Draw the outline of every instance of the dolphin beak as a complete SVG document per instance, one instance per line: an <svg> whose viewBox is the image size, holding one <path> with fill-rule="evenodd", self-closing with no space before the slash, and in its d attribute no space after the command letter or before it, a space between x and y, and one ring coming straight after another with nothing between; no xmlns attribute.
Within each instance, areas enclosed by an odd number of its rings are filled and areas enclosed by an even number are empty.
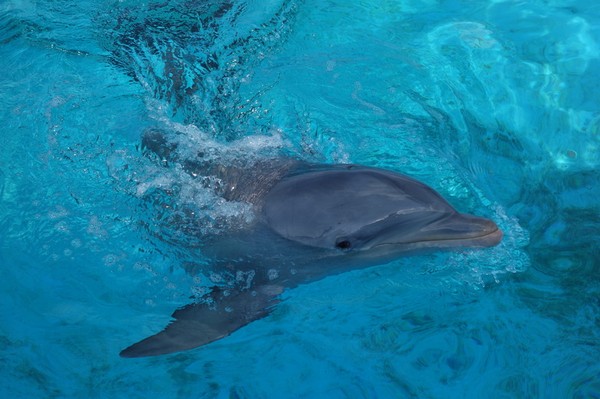
<svg viewBox="0 0 600 399"><path fill-rule="evenodd" d="M496 245L501 241L503 234L496 224L491 220L466 214L456 213L429 225L420 231L429 241L447 241L448 246L452 246L487 247Z"/></svg>
<svg viewBox="0 0 600 399"><path fill-rule="evenodd" d="M394 247L406 250L429 248L478 247L489 247L497 245L503 237L503 233L494 222L488 219L455 212L438 217L434 214L424 216L422 220L416 219L409 223L388 226L386 233L377 235L372 239L366 242L363 249L369 249L377 247L381 249ZM420 227L412 228L419 223Z"/></svg>

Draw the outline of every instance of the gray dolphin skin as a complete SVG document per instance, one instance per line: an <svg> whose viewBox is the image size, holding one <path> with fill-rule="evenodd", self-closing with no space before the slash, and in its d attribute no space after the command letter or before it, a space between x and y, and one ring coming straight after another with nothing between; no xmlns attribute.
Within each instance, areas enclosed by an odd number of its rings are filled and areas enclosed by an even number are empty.
<svg viewBox="0 0 600 399"><path fill-rule="evenodd" d="M231 177L231 198L249 199L255 208L257 219L247 228L213 238L203 250L214 262L215 267L252 278L213 288L211 292L194 303L177 310L172 315L173 320L164 330L125 349L119 354L124 357L139 357L161 355L195 348L225 337L245 325L268 315L279 301L278 296L286 289L345 271L384 263L415 251L461 247L486 247L498 244L502 238L502 231L490 220L458 212L433 189L407 176L387 170L355 165L313 165L287 161L267 167L257 167L251 173L264 179L252 179L252 184L243 184L249 177L234 171L220 172Z"/></svg>

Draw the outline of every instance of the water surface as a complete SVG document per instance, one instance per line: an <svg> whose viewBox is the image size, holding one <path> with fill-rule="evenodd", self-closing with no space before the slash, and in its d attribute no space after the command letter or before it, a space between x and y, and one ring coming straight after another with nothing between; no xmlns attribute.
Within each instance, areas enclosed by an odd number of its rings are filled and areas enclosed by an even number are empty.
<svg viewBox="0 0 600 399"><path fill-rule="evenodd" d="M0 5L0 112L2 123L0 162L0 351L0 392L7 397L113 397L300 398L480 397L501 398L600 398L600 216L598 174L600 135L600 7L589 1L281 1L47 1L7 0ZM248 217L249 207L220 200L213 187L185 174L177 163L167 164L143 154L139 140L146 129L159 129L181 143L177 156L183 160L201 153L205 160L229 164L284 155L321 163L354 162L407 173L438 189L459 210L493 218L506 233L502 245L490 249L425 255L331 277L287 292L274 314L204 348L170 356L135 360L118 358L120 349L164 327L172 311L217 279L198 248L203 236ZM200 273L189 275L190 264Z"/></svg>

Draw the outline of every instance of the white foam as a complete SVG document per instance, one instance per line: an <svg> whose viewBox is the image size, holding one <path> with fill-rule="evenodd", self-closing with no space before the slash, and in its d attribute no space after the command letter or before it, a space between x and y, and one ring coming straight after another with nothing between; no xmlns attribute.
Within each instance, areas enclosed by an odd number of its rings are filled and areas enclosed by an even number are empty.
<svg viewBox="0 0 600 399"><path fill-rule="evenodd" d="M503 208L499 205L495 205L493 218L505 235L500 244L491 248L469 250L451 254L449 262L450 267L458 273L458 280L464 283L476 286L484 286L490 282L499 283L503 274L510 273L521 273L530 267L530 260L524 248L529 242L529 233L521 227L516 218L508 216Z"/></svg>

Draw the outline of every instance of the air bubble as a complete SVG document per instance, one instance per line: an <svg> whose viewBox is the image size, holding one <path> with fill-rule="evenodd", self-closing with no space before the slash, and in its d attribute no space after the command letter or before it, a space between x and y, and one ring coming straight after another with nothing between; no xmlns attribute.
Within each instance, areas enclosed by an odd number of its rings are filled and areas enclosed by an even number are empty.
<svg viewBox="0 0 600 399"><path fill-rule="evenodd" d="M108 254L103 257L103 262L105 265L106 266L112 266L117 262L117 258L116 255L112 254Z"/></svg>
<svg viewBox="0 0 600 399"><path fill-rule="evenodd" d="M209 279L214 283L219 283L223 282L224 279L223 278L221 275L213 272L209 275Z"/></svg>
<svg viewBox="0 0 600 399"><path fill-rule="evenodd" d="M253 279L255 275L255 270L251 270L247 272L239 271L237 271L236 276L236 282L239 283L245 283L245 285L240 287L243 289L247 289L250 288Z"/></svg>
<svg viewBox="0 0 600 399"><path fill-rule="evenodd" d="M279 272L275 269L269 269L267 273L268 279L272 281L273 280L279 277Z"/></svg>
<svg viewBox="0 0 600 399"><path fill-rule="evenodd" d="M54 226L54 228L55 230L62 233L69 233L69 228L67 223L63 221L58 223Z"/></svg>
<svg viewBox="0 0 600 399"><path fill-rule="evenodd" d="M199 298L203 297L210 292L210 289L207 287L199 286L195 286L191 288L192 294L194 296Z"/></svg>

